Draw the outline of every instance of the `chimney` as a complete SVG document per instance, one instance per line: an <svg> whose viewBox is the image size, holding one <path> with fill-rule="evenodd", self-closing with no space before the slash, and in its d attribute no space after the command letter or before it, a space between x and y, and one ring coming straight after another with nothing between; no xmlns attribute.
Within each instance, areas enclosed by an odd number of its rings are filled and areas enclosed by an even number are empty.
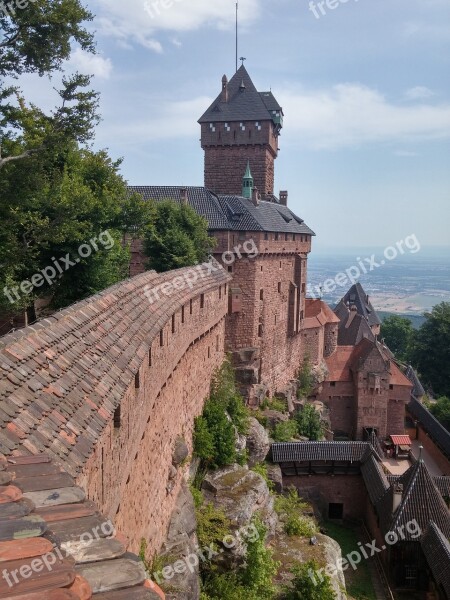
<svg viewBox="0 0 450 600"><path fill-rule="evenodd" d="M181 204L187 205L188 203L188 192L187 188L181 188L180 191L180 198Z"/></svg>
<svg viewBox="0 0 450 600"><path fill-rule="evenodd" d="M394 483L393 496L393 514L396 512L401 503L403 494L403 484L396 483L395 485Z"/></svg>
<svg viewBox="0 0 450 600"><path fill-rule="evenodd" d="M222 102L227 103L228 101L228 80L226 75L224 75L222 79L222 89L221 100Z"/></svg>
<svg viewBox="0 0 450 600"><path fill-rule="evenodd" d="M252 201L255 206L259 206L259 205L261 198L258 188L254 187L252 191Z"/></svg>
<svg viewBox="0 0 450 600"><path fill-rule="evenodd" d="M279 198L280 204L284 206L287 206L288 198L288 191L280 191Z"/></svg>

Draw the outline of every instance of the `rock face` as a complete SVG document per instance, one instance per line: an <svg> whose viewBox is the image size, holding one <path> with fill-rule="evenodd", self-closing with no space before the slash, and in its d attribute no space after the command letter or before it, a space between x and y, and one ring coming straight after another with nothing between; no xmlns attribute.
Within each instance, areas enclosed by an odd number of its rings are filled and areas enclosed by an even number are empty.
<svg viewBox="0 0 450 600"><path fill-rule="evenodd" d="M248 463L250 467L252 467L264 461L270 449L270 442L268 434L264 427L254 418L250 416L249 421L249 430L247 436Z"/></svg>
<svg viewBox="0 0 450 600"><path fill-rule="evenodd" d="M279 423L288 421L290 417L289 414L284 413L274 410L268 409L262 412L264 416L267 420L267 424L272 430Z"/></svg>
<svg viewBox="0 0 450 600"><path fill-rule="evenodd" d="M165 567L173 567L176 562L191 554L195 554L198 547L196 532L197 524L193 499L188 486L184 483L177 498L176 505L171 517L166 541L163 546L160 556ZM187 569L182 573L175 573L172 568L171 577L166 580L160 572L161 584L165 591L167 600L199 600L200 596L199 574L198 566L191 565L191 569Z"/></svg>
<svg viewBox="0 0 450 600"><path fill-rule="evenodd" d="M233 465L228 467L209 473L204 480L202 489L206 502L210 502L216 507L222 509L233 525L231 533L236 539L236 545L228 551L221 555L230 567L241 562L245 555L246 548L245 535L238 536L237 531L244 531L250 526L254 515L258 514L267 529L268 538L272 538L275 532L277 517L274 511L274 502L264 478L245 467Z"/></svg>
<svg viewBox="0 0 450 600"><path fill-rule="evenodd" d="M182 464L184 460L188 457L189 453L188 448L184 439L180 437L178 437L175 442L175 446L172 458L172 464L176 467Z"/></svg>
<svg viewBox="0 0 450 600"><path fill-rule="evenodd" d="M282 494L283 490L283 481L281 468L279 464L269 464L267 468L268 479L274 484L274 489L278 494Z"/></svg>

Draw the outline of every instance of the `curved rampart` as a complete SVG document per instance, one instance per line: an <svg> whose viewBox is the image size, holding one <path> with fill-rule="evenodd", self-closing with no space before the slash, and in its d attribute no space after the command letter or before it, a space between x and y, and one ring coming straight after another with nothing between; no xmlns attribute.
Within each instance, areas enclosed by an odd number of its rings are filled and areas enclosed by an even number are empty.
<svg viewBox="0 0 450 600"><path fill-rule="evenodd" d="M194 418L200 413L209 389L211 375L224 359L224 320L227 309L227 288L230 277L221 269L212 270L204 267L197 270L183 269L161 275L149 272L123 282L32 326L0 339L0 452L6 455L46 453L66 469L109 516L114 517L118 528L130 537L133 550L138 550L140 537L148 538L150 549L157 549L162 540L182 477L182 468L175 475L172 468L172 456L176 438L183 435L190 446Z"/></svg>

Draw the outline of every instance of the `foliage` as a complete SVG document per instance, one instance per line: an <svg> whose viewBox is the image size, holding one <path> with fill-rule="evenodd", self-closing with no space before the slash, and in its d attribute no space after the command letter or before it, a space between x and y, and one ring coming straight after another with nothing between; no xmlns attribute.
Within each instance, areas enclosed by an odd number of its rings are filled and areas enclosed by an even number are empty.
<svg viewBox="0 0 450 600"><path fill-rule="evenodd" d="M446 429L450 432L450 398L445 396L441 396L435 403L430 403L429 408L430 412L435 416Z"/></svg>
<svg viewBox="0 0 450 600"><path fill-rule="evenodd" d="M211 394L204 407L203 414L195 420L194 435L194 451L209 467L216 468L232 464L238 460L241 462L245 461L245 455L238 455L236 451L236 430L240 433L246 433L248 426L248 410L236 388L234 371L228 359L223 364L217 371L214 376L211 387Z"/></svg>
<svg viewBox="0 0 450 600"><path fill-rule="evenodd" d="M275 500L275 509L284 523L284 531L289 536L297 536L312 537L317 531L317 527L315 523L312 519L303 516L302 512L308 508L308 504L303 501L298 495L297 490L292 486L285 495L277 496Z"/></svg>
<svg viewBox="0 0 450 600"><path fill-rule="evenodd" d="M264 399L260 406L261 410L266 410L266 409L275 411L280 412L286 412L286 403L283 399L275 397L271 399L267 398Z"/></svg>
<svg viewBox="0 0 450 600"><path fill-rule="evenodd" d="M0 295L0 302L9 308L20 309L31 305L36 298L53 295L53 307L61 307L93 294L126 277L129 258L129 251L121 245L121 234L116 228L116 223L122 212L123 201L126 196L126 185L119 173L120 161L114 162L102 151L96 153L86 150L80 150L74 142L64 147L55 147L37 155L27 161L19 162L0 171L0 219L3 225L0 235L0 260L2 267L0 278L0 289L16 287L43 269L52 266L54 257L59 260L69 254L73 261L78 257L80 261L66 271L64 267L60 277L54 279L52 287L45 283L27 295L19 293L20 298L12 307L5 295ZM86 258L79 257L78 250L81 244L89 243L93 238L97 238L98 251L93 248L90 256ZM103 235L101 244L97 237L103 232L109 232L110 237Z"/></svg>
<svg viewBox="0 0 450 600"><path fill-rule="evenodd" d="M413 342L415 331L413 326L410 320L396 315L391 315L383 321L381 328L381 337L389 348L399 360L409 362L410 360L411 346Z"/></svg>
<svg viewBox="0 0 450 600"><path fill-rule="evenodd" d="M275 588L273 584L273 580L279 568L279 563L274 561L271 550L265 546L266 529L259 518L255 517L252 522L258 531L258 539L247 543L247 552L245 565L233 573L219 573L212 571L204 573L204 584L201 600L272 600L275 596Z"/></svg>
<svg viewBox="0 0 450 600"><path fill-rule="evenodd" d="M214 507L212 503L203 502L196 508L197 528L197 533L200 547L204 548L212 546L217 547L230 532L230 527L231 523L223 511Z"/></svg>
<svg viewBox="0 0 450 600"><path fill-rule="evenodd" d="M270 491L273 491L275 486L273 482L269 479L268 472L268 465L265 463L259 463L252 467L252 470L262 476L266 483Z"/></svg>
<svg viewBox="0 0 450 600"><path fill-rule="evenodd" d="M296 515L291 514L287 518L284 524L284 529L285 533L289 536L311 537L317 532L317 528L315 524L311 519Z"/></svg>
<svg viewBox="0 0 450 600"><path fill-rule="evenodd" d="M305 356L297 377L298 383L298 389L297 394L299 398L308 397L312 393L314 386L314 381L311 364L310 358L307 353Z"/></svg>
<svg viewBox="0 0 450 600"><path fill-rule="evenodd" d="M293 438L298 434L298 428L296 420L288 420L276 424L272 434L273 439L277 442L285 442L289 441Z"/></svg>
<svg viewBox="0 0 450 600"><path fill-rule="evenodd" d="M425 313L426 321L416 333L412 351L412 362L418 368L423 382L431 387L437 395L450 396L450 379L448 376L448 366L450 363L450 302L443 302L434 307L431 313Z"/></svg>
<svg viewBox="0 0 450 600"><path fill-rule="evenodd" d="M335 600L335 594L331 584L330 578L322 572L322 578L315 577L316 586L309 574L321 569L316 561L312 560L295 566L292 570L294 577L290 586L286 586L282 600Z"/></svg>
<svg viewBox="0 0 450 600"><path fill-rule="evenodd" d="M305 403L301 411L299 411L294 415L298 426L298 433L303 436L307 437L313 441L321 440L323 431L320 416L313 404Z"/></svg>
<svg viewBox="0 0 450 600"><path fill-rule="evenodd" d="M148 264L150 268L160 272L164 272L183 267L195 265L206 261L215 243L214 239L209 237L207 221L202 217L190 206L186 204L180 204L170 201L166 201L153 204L154 217L146 229L144 239L144 251L149 259Z"/></svg>

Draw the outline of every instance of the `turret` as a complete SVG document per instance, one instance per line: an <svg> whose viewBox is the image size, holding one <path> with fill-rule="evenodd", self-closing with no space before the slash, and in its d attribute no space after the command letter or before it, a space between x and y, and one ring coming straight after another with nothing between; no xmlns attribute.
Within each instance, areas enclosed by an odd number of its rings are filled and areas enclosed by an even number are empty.
<svg viewBox="0 0 450 600"><path fill-rule="evenodd" d="M250 168L250 163L248 160L246 171L243 178L242 196L246 198L251 199L254 185L254 180Z"/></svg>

